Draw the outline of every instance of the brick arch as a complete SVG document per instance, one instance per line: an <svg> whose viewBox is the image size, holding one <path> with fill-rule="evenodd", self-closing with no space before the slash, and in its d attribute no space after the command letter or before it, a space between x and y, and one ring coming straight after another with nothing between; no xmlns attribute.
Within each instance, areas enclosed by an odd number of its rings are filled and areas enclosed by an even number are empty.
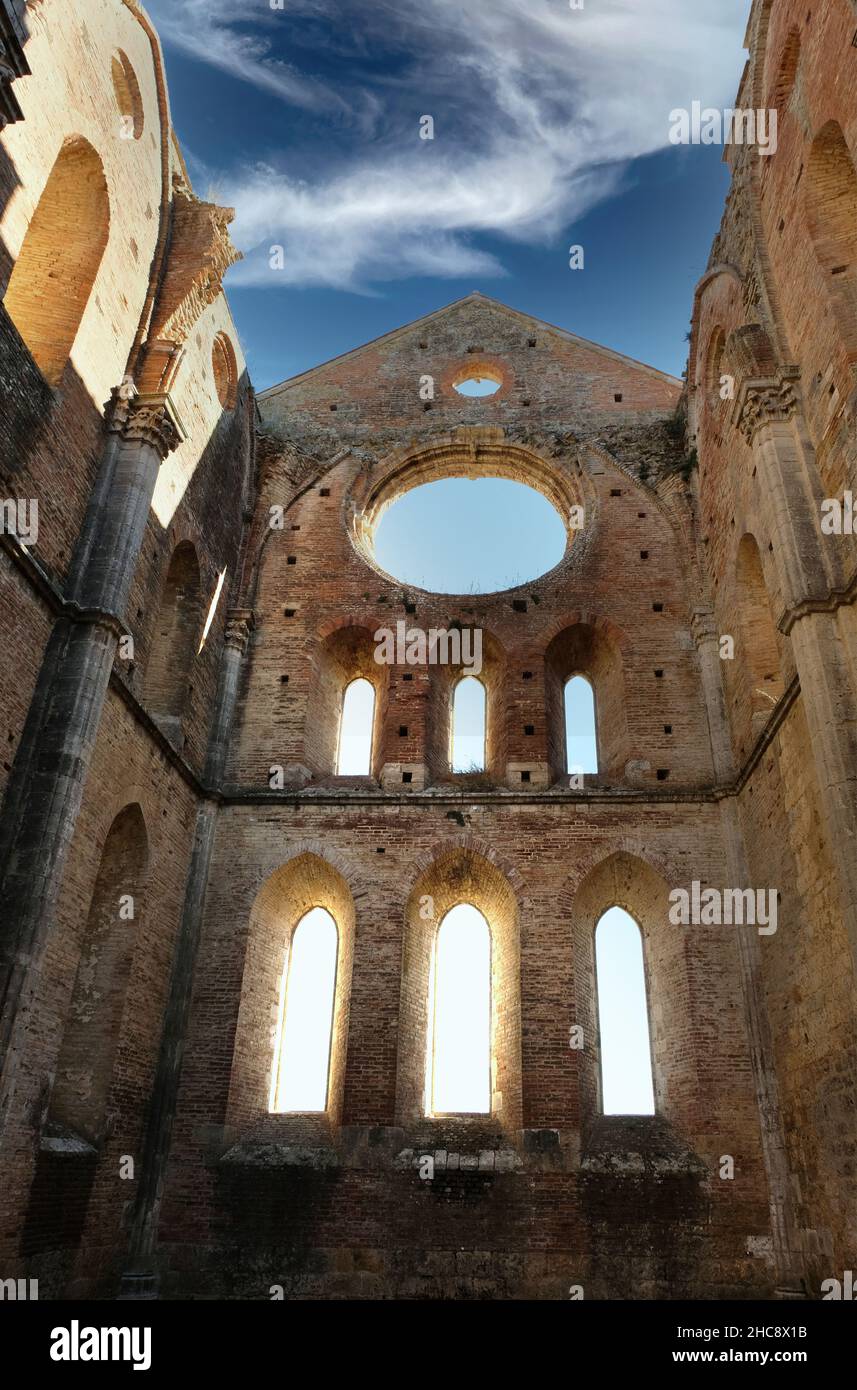
<svg viewBox="0 0 857 1390"><path fill-rule="evenodd" d="M107 183L101 158L86 138L70 135L63 143L31 219L4 295L4 305L42 374L51 386L59 386L91 298L110 233L111 211Z"/></svg>
<svg viewBox="0 0 857 1390"><path fill-rule="evenodd" d="M627 696L622 649L614 637L614 625L607 620L591 623L586 621L586 614L560 628L545 649L545 698L548 735L548 755L554 779L561 779L566 773L565 687L569 679L577 675L584 676L592 686L595 703L599 771L610 780L620 780L630 755L630 736L627 717Z"/></svg>
<svg viewBox="0 0 857 1390"><path fill-rule="evenodd" d="M338 857L313 841L294 846L289 858L271 873L258 889L250 910L246 933L227 1107L227 1122L245 1132L277 1122L277 1117L268 1115L281 982L294 929L313 907L324 907L334 919L339 935L327 1112L324 1117L313 1117L307 1121L308 1132L323 1131L338 1124L342 1113L355 930L354 895L343 870L332 862Z"/></svg>
<svg viewBox="0 0 857 1390"><path fill-rule="evenodd" d="M383 754L383 733L386 717L390 668L375 661L376 644L371 630L345 618L325 625L325 634L314 644L311 657L310 694L307 703L303 739L304 756L308 766L321 777L334 775L344 694L348 686L356 679L367 679L375 690L375 703L371 771L372 776L379 777Z"/></svg>
<svg viewBox="0 0 857 1390"><path fill-rule="evenodd" d="M852 153L839 124L831 119L822 127L814 138L808 160L804 182L804 195L808 230L844 346L850 360L857 360L857 171Z"/></svg>
<svg viewBox="0 0 857 1390"><path fill-rule="evenodd" d="M609 907L620 906L639 924L643 938L657 1112L690 1134L697 1117L699 1082L697 1059L698 1038L692 973L688 960L685 930L669 922L669 892L680 882L662 871L666 866L655 866L650 855L637 853L638 848L613 846L606 855L602 853L579 878L570 900L568 890L560 898L561 909L569 910L573 977L574 1021L584 1029L584 1048L577 1053L580 1122L585 1132L600 1115L600 1063L595 955L595 929Z"/></svg>
<svg viewBox="0 0 857 1390"><path fill-rule="evenodd" d="M737 697L742 752L746 752L768 720L785 689L780 649L760 547L754 535L748 530L741 537L735 550L736 606L739 616L739 628L734 661L725 663L730 694Z"/></svg>
<svg viewBox="0 0 857 1390"><path fill-rule="evenodd" d="M486 710L487 728L485 770L484 774L496 782L502 782L505 773L507 749L508 681L509 655L503 643L489 630L480 624L482 635L482 668L478 676L486 691ZM456 686L461 679L472 673L464 666L438 665L430 669L430 682L427 761L433 775L443 781L451 775L450 748L452 725L452 703Z"/></svg>
<svg viewBox="0 0 857 1390"><path fill-rule="evenodd" d="M113 819L104 842L90 902L48 1110L48 1124L74 1133L94 1145L100 1145L106 1136L115 1059L118 1048L135 946L144 909L150 858L149 836L140 803L127 803Z"/></svg>
<svg viewBox="0 0 857 1390"><path fill-rule="evenodd" d="M780 118L785 114L797 77L801 55L801 38L799 29L794 24L788 31L779 49L775 73L768 83L770 94L770 102L778 111ZM770 49L765 60L772 60L772 53Z"/></svg>
<svg viewBox="0 0 857 1390"><path fill-rule="evenodd" d="M144 700L151 714L172 733L177 733L189 701L189 681L202 628L202 581L196 547L191 540L182 540L173 549L163 587L144 680Z"/></svg>
<svg viewBox="0 0 857 1390"><path fill-rule="evenodd" d="M496 854L469 835L447 844L422 862L406 904L399 1017L396 1122L409 1127L433 1124L424 1114L430 991L436 931L448 911L461 902L471 903L488 920L492 941L492 1113L489 1121L511 1138L517 1134L522 1122L520 970L520 933L518 899L512 880L498 865Z"/></svg>

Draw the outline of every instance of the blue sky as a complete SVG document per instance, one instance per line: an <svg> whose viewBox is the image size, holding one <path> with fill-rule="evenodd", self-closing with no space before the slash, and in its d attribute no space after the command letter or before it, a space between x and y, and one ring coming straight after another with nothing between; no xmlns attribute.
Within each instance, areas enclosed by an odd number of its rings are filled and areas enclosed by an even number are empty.
<svg viewBox="0 0 857 1390"><path fill-rule="evenodd" d="M238 208L232 235L246 259L230 273L226 285L254 382L260 390L475 290L679 375L684 367L693 286L704 270L728 181L718 146L675 148L668 143L669 112L696 100L722 108L733 101L742 69L747 0L586 0L584 11L572 11L566 0L286 0L282 10L263 0L148 0L165 48L175 124L198 192ZM568 270L568 247L583 244L587 268ZM420 117L434 118L434 140L420 140ZM283 246L283 268L271 270L271 246Z"/></svg>

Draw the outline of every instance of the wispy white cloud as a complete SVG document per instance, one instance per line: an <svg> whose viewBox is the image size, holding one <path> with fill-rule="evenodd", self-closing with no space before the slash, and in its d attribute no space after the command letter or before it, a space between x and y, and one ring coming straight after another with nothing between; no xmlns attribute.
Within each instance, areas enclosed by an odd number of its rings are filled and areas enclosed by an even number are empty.
<svg viewBox="0 0 857 1390"><path fill-rule="evenodd" d="M220 177L222 196L238 209L233 235L248 256L230 275L232 284L324 285L354 289L405 276L502 274L502 264L478 243L485 234L545 243L617 188L626 162L667 146L670 111L696 99L719 107L731 103L740 73L747 0L690 5L684 0L588 0L584 10L572 10L565 0L327 0L288 0L286 12L272 11L266 0L249 10L263 22L250 33L235 22L233 0L157 0L152 6L166 39L312 113L349 117L354 137L343 144L333 138L315 176L296 178L272 152ZM296 70L276 56L295 35L294 51L307 52L307 34L326 32L343 72L339 83ZM396 60L387 71L348 61L349 46L359 56L393 50ZM425 113L435 118L435 141L420 141L418 120ZM271 269L270 251L284 247L285 268ZM370 139L366 125L369 110L379 121Z"/></svg>

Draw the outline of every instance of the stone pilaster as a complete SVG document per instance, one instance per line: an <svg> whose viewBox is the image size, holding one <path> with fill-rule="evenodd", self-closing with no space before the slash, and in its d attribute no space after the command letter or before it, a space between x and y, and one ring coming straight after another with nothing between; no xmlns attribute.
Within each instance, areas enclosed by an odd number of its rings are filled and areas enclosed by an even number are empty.
<svg viewBox="0 0 857 1390"><path fill-rule="evenodd" d="M729 725L722 676L718 634L713 613L707 609L699 609L692 615L691 630L698 654L708 721L715 777L718 784L726 784L733 779L735 770L729 731Z"/></svg>
<svg viewBox="0 0 857 1390"><path fill-rule="evenodd" d="M144 1137L140 1176L132 1220L127 1267L122 1282L120 1298L128 1299L157 1297L158 1279L156 1264L157 1222L179 1091L184 1050L218 810L215 800L199 806L194 842L172 972L156 1075ZM231 609L228 613L214 718L210 733L205 776L211 791L218 791L222 783L237 700L242 664L247 654L254 623L252 609Z"/></svg>
<svg viewBox="0 0 857 1390"><path fill-rule="evenodd" d="M765 514L770 519L774 558L785 605L779 626L789 633L800 683L823 810L827 838L838 872L842 909L857 970L857 713L847 653L844 649L834 605L830 605L830 575L835 572L834 562L825 556L818 503L820 488L812 459L808 455L800 405L798 372L793 368L780 368L773 378L742 381L734 407L733 421L751 446L764 501Z"/></svg>
<svg viewBox="0 0 857 1390"><path fill-rule="evenodd" d="M28 723L10 781L0 829L0 890L5 907L0 932L0 1129L15 1089L14 1052L9 1047L19 1010L35 989L94 748L119 637L124 630L124 611L138 558L160 464L181 439L181 429L168 398L130 398L112 428L119 433L118 449L106 448L102 467L111 469L111 485L100 515L89 528L93 541L89 562L81 571L64 615L54 628L39 677L34 706L39 715Z"/></svg>

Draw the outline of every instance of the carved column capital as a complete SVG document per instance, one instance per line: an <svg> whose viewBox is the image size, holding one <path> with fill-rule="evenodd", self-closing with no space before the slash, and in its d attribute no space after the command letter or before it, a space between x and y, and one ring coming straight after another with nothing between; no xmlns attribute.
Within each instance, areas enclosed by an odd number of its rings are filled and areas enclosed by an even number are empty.
<svg viewBox="0 0 857 1390"><path fill-rule="evenodd" d="M786 422L793 418L800 408L798 386L800 375L797 367L781 367L775 377L761 380L746 380L741 383L733 412L733 423L751 446L759 431L767 425Z"/></svg>
<svg viewBox="0 0 857 1390"><path fill-rule="evenodd" d="M109 432L120 434L123 440L148 444L154 448L162 463L187 436L169 394L138 394L132 382L126 381L114 390L107 407Z"/></svg>
<svg viewBox="0 0 857 1390"><path fill-rule="evenodd" d="M238 652L242 658L246 653L255 621L253 611L249 609L233 609L228 611L225 632L225 645Z"/></svg>

